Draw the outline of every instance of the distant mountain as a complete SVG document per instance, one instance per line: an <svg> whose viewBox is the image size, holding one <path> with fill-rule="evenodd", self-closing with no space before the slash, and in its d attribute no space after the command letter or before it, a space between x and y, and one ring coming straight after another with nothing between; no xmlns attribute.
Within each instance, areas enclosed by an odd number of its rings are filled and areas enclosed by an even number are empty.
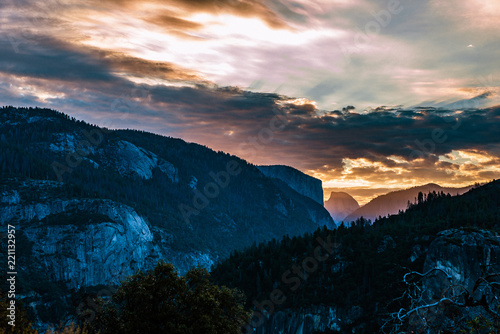
<svg viewBox="0 0 500 334"><path fill-rule="evenodd" d="M301 195L306 196L314 200L323 206L323 194L322 181L306 174L292 167L280 165L273 165L269 166L256 166L267 177L279 179L287 184Z"/></svg>
<svg viewBox="0 0 500 334"><path fill-rule="evenodd" d="M344 220L344 218L356 210L360 208L358 203L352 196L347 193L343 192L331 192L330 198L325 203L325 207L328 211L333 219L337 224Z"/></svg>
<svg viewBox="0 0 500 334"><path fill-rule="evenodd" d="M7 224L16 226L16 242L19 246L18 263L23 269L19 276L19 294L33 296L26 304L37 305L34 311L44 323L65 318L61 311L68 302L69 289L114 284L139 270L148 270L160 259L172 263L183 273L197 264L206 268L227 257L233 250L275 238L280 239L285 235L295 236L314 231L321 226L333 227L333 221L325 208L320 203L299 193L310 191L311 197L317 197L318 181L320 190L322 182L290 168L280 167L284 181L265 176L257 167L237 157L178 139L132 130L111 130L94 126L49 109L0 107L0 223L6 232ZM56 296L46 286L56 286L60 294ZM292 170L293 178L282 170ZM300 187L299 192L292 190L298 183Z"/></svg>
<svg viewBox="0 0 500 334"><path fill-rule="evenodd" d="M344 221L349 222L354 221L361 217L368 219L374 220L380 216L382 217L393 214L397 214L400 210L405 211L408 206L408 202L415 203L420 192L426 195L430 192L434 191L437 193L444 192L445 194L456 195L460 195L470 190L472 186L460 188L445 188L435 184L431 183L425 185L392 192L377 197L355 211L345 217Z"/></svg>

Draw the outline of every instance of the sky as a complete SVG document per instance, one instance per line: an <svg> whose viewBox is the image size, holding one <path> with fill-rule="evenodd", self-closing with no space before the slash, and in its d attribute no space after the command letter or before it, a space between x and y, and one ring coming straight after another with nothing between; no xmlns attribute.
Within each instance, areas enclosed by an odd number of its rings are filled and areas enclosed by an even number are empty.
<svg viewBox="0 0 500 334"><path fill-rule="evenodd" d="M363 204L377 194L432 182L452 188L489 181L500 175L500 2L496 0L371 0L86 0L1 0L0 5L0 105L51 107L88 122L111 128L135 128L184 139L237 155L255 164L283 164L292 166L323 181L326 200L330 190L346 190Z"/></svg>

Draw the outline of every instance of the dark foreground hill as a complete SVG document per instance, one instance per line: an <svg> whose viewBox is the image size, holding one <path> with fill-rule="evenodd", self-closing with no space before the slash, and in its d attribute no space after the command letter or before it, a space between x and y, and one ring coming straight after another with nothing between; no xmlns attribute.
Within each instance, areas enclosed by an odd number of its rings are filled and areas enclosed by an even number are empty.
<svg viewBox="0 0 500 334"><path fill-rule="evenodd" d="M250 327L257 333L281 332L322 333L398 333L402 332L455 333L463 329L465 333L473 333L468 326L476 322L493 326L500 320L499 306L500 248L500 181L494 181L459 196L431 193L419 204L411 205L406 212L378 220L372 224L360 219L349 228L342 226L335 230L321 229L300 237L287 236L234 253L226 260L218 264L211 272L217 283L243 289L247 296L247 304L256 314ZM405 275L413 270L420 273L431 272L423 277L417 274Z"/></svg>
<svg viewBox="0 0 500 334"><path fill-rule="evenodd" d="M72 302L67 299L68 290L114 284L137 271L151 268L160 259L174 264L182 273L197 265L209 268L215 261L227 257L232 250L288 234L299 235L333 223L327 211L318 203L296 192L286 184L267 177L253 165L237 157L178 139L132 130L109 130L78 121L63 114L49 109L3 107L0 111L0 222L6 231L7 223L15 226L18 245L19 292L34 308L40 321L60 320Z"/></svg>

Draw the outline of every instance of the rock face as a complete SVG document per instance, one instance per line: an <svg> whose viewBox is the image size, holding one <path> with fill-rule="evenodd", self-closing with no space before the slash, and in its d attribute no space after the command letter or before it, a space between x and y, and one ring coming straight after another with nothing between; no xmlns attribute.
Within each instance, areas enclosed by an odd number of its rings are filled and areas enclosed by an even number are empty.
<svg viewBox="0 0 500 334"><path fill-rule="evenodd" d="M490 273L500 273L500 237L492 232L479 230L475 231L468 231L452 229L438 233L439 237L434 240L429 247L424 266L424 272L434 268L440 269L447 273L452 279L454 284L463 285L468 291L472 291L474 286L479 278ZM433 285L437 281L431 280L426 281L426 287L436 292L439 287Z"/></svg>
<svg viewBox="0 0 500 334"><path fill-rule="evenodd" d="M312 306L298 310L291 310L289 309L278 311L268 317L264 317L262 323L258 326L253 326L254 333L259 334L312 334L320 332L333 332L340 331L342 325L350 324L355 319L359 318L362 314L362 309L359 307L353 307L348 310L339 309L334 307L320 306ZM257 320L255 325L260 324Z"/></svg>
<svg viewBox="0 0 500 334"><path fill-rule="evenodd" d="M500 278L500 249L500 236L490 231L476 230L462 230L453 229L440 232L437 237L429 246L423 269L424 273L430 273L424 278L422 289L423 293L422 304L430 304L440 300L445 296L464 306L456 307L455 314L451 316L458 319L462 316L467 317L484 316L488 318L489 314L481 304L484 299L489 309L496 310L500 305L496 298L497 294L489 283L500 284ZM430 308L432 316L428 317L426 326L435 332L440 332L445 329L453 329L455 325L454 321L442 307ZM422 328L423 324L416 318L411 324L413 329ZM444 303L439 306L447 305Z"/></svg>
<svg viewBox="0 0 500 334"><path fill-rule="evenodd" d="M391 192L377 197L345 217L345 221L354 221L361 217L368 219L374 220L380 216L382 217L398 213L400 210L405 211L408 206L408 202L415 203L419 192L421 192L426 195L430 192L436 191L439 194L442 190L445 194L456 195L460 195L470 190L473 187L455 188L444 188L436 184L427 184L427 185L415 187L409 189Z"/></svg>
<svg viewBox="0 0 500 334"><path fill-rule="evenodd" d="M176 254L170 247L173 236L155 230L157 236L155 241L153 230L147 220L130 207L110 200L90 199L67 199L47 198L31 203L23 196L27 190L37 193L56 189L61 186L55 182L40 182L32 180L20 187L20 191L9 191L1 193L0 202L0 220L7 223L16 224L32 245L30 262L38 269L47 274L51 282L66 282L66 286L71 289L89 286L115 284L139 270L152 268L159 259L175 263L180 270L199 265L209 268L214 262L209 255L200 252Z"/></svg>
<svg viewBox="0 0 500 334"><path fill-rule="evenodd" d="M148 180L152 178L154 169L158 168L171 182L175 183L179 182L177 168L171 163L161 158L156 154L143 148L139 147L128 141L124 140L120 140L115 143L112 143L104 148L98 149L92 145L85 145L86 150L93 155L93 160L85 157L84 160L91 162L95 169L101 167L95 160L101 161L102 165L115 171L125 177L136 176ZM54 142L49 145L49 150L55 153L67 153L74 152L82 148L79 146L88 139L80 133L58 133L54 135Z"/></svg>
<svg viewBox="0 0 500 334"><path fill-rule="evenodd" d="M322 181L313 177L303 173L300 171L288 166L278 165L272 166L256 166L265 176L272 178L276 178L284 182L300 194L308 197L320 204L323 205L323 196Z"/></svg>
<svg viewBox="0 0 500 334"><path fill-rule="evenodd" d="M155 254L153 244L153 235L146 221L131 208L120 204L108 201L75 201L62 203L65 209L73 212L67 216L70 221L75 221L74 215L94 213L108 217L97 223L90 221L84 226L76 226L72 224L52 226L45 224L26 228L24 232L28 239L33 242L33 249L34 257L50 275L53 281L66 281L68 288L78 288L82 286L90 286L110 284L116 284L138 270L148 267L146 259L150 257L158 258L159 254ZM54 215L52 209L44 221L50 222L50 218Z"/></svg>
<svg viewBox="0 0 500 334"><path fill-rule="evenodd" d="M330 198L325 203L325 207L328 211L336 223L343 222L344 218L356 210L360 207L357 201L353 197L348 194L344 192L331 192Z"/></svg>
<svg viewBox="0 0 500 334"><path fill-rule="evenodd" d="M167 161L158 157L156 154L139 147L127 141L121 140L116 143L116 145L110 145L110 147L102 153L108 157L108 162L123 176L136 175L145 179L151 179L153 175L153 170L158 167L161 172L166 174L170 181L174 182L178 182L178 172L174 165Z"/></svg>

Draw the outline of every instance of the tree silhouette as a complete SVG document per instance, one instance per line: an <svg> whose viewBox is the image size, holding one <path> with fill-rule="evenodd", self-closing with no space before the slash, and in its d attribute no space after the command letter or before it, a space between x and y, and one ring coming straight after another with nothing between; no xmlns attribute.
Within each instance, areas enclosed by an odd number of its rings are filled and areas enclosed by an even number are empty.
<svg viewBox="0 0 500 334"><path fill-rule="evenodd" d="M123 283L112 297L111 301L100 300L98 310L95 317L89 325L91 331L103 334L153 333L186 334L192 333L223 334L239 333L241 327L249 318L249 313L244 310L242 302L244 298L243 294L236 290L218 286L211 283L209 274L205 269L195 268L189 271L184 277L180 276L172 265L160 261L154 269L146 273L140 272L132 276Z"/></svg>

